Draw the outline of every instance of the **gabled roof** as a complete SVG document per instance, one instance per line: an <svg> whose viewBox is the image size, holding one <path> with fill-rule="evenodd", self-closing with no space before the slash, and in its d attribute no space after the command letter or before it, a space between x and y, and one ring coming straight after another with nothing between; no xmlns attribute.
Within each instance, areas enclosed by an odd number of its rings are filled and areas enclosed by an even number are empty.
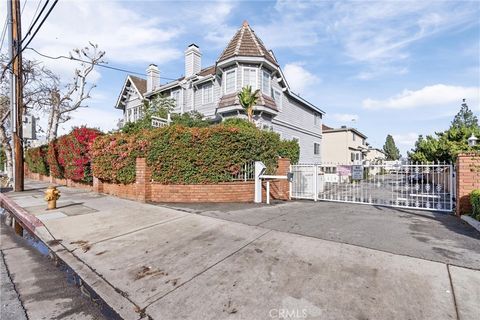
<svg viewBox="0 0 480 320"><path fill-rule="evenodd" d="M130 75L129 77L135 86L137 90L142 96L146 93L147 89L147 81L144 79L134 76Z"/></svg>
<svg viewBox="0 0 480 320"><path fill-rule="evenodd" d="M125 80L124 84L121 91L116 103L115 108L120 109L125 109L122 105L125 99L127 92L127 90L131 87L139 94L140 98L144 99L144 94L146 93L147 89L147 87L146 80L132 75L128 75Z"/></svg>
<svg viewBox="0 0 480 320"><path fill-rule="evenodd" d="M240 56L263 57L270 62L276 66L278 66L278 64L274 58L266 48L261 40L250 27L247 21L244 21L242 26L233 37L216 62L220 62L236 56Z"/></svg>
<svg viewBox="0 0 480 320"><path fill-rule="evenodd" d="M346 132L350 131L354 132L359 136L365 139L368 137L356 129L351 127L342 126L341 128L334 128L326 127L329 129L325 129L326 125L322 127L322 132L325 133L342 132Z"/></svg>

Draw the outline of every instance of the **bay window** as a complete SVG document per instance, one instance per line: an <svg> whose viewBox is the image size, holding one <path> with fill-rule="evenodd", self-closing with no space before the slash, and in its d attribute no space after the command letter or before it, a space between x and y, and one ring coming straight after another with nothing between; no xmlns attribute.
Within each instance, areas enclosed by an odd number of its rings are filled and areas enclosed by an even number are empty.
<svg viewBox="0 0 480 320"><path fill-rule="evenodd" d="M256 68L244 67L243 70L243 81L242 85L243 87L250 86L252 87L252 90L256 90L258 86L257 85L257 70Z"/></svg>
<svg viewBox="0 0 480 320"><path fill-rule="evenodd" d="M234 69L225 72L225 94L234 93L236 90L236 70Z"/></svg>
<svg viewBox="0 0 480 320"><path fill-rule="evenodd" d="M262 92L267 95L270 95L270 83L271 79L270 77L270 73L264 70L262 72Z"/></svg>

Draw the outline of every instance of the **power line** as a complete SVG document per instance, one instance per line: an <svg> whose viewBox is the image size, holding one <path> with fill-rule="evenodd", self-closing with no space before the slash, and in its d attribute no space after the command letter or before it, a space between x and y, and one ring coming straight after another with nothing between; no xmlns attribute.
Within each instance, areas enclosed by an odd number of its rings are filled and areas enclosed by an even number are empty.
<svg viewBox="0 0 480 320"><path fill-rule="evenodd" d="M25 0L23 6L21 10L21 13L22 15L25 8L26 4L28 1L29 0Z"/></svg>
<svg viewBox="0 0 480 320"><path fill-rule="evenodd" d="M20 47L24 40L25 41L26 37L23 38L20 42L18 46L19 50L18 49L14 57L5 65L4 69L0 78L2 78L6 71L21 52L23 52L28 45L29 45L36 35L48 17L55 6L59 0L55 0L55 1L46 14L33 34L28 41L26 45L21 48ZM47 1L33 24L32 29L44 10L49 1L50 0L47 0ZM31 30L27 31L30 32Z"/></svg>
<svg viewBox="0 0 480 320"><path fill-rule="evenodd" d="M42 1L40 0L38 2L38 4L34 13L32 17L32 19L28 28L30 31L31 29L34 21L36 16L37 16L37 13Z"/></svg>
<svg viewBox="0 0 480 320"><path fill-rule="evenodd" d="M91 64L92 62L73 57L63 56L64 55L57 56L55 57L44 54L33 48L29 47L25 49L34 51L34 52L43 57L54 60L63 59L72 60ZM108 65L100 63L95 63L96 66L102 67L104 68L122 72L132 74L138 75L145 76L145 74L121 68ZM166 77L160 77L160 79L169 80L173 81L177 79L175 79Z"/></svg>
<svg viewBox="0 0 480 320"><path fill-rule="evenodd" d="M40 24L35 31L27 43L21 50L22 50L23 52L24 48L28 47L28 46L34 38L42 26L43 24L51 13L54 8L58 2L58 0L55 0L54 2L45 16L40 23ZM25 39L25 38L21 41L20 45L22 45ZM40 12L39 17L41 14ZM48 4L48 1L47 2Z"/></svg>
<svg viewBox="0 0 480 320"><path fill-rule="evenodd" d="M28 36L29 36L36 24L42 15L42 14L46 8L49 2L49 0L47 0L43 6L39 14L35 17L35 13L33 17L32 16L32 21L27 32L25 33L24 37L21 42L22 43L24 42L27 37ZM40 0L39 5L41 2ZM38 10L38 5L37 8Z"/></svg>
<svg viewBox="0 0 480 320"><path fill-rule="evenodd" d="M6 19L5 18L5 23L3 28L2 31L1 36L0 49L0 53L3 46L3 45L6 33L8 21L8 15Z"/></svg>

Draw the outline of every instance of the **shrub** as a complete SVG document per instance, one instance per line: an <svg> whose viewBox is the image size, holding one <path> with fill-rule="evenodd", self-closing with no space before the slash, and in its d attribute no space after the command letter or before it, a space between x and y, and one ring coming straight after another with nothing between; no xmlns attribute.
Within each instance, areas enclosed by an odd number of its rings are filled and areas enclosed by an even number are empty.
<svg viewBox="0 0 480 320"><path fill-rule="evenodd" d="M64 172L58 161L58 154L57 143L59 139L61 139L61 136L60 138L55 140L50 142L48 145L47 151L47 155L46 157L49 169L50 175L55 178L64 178Z"/></svg>
<svg viewBox="0 0 480 320"><path fill-rule="evenodd" d="M253 128L241 128L230 126L219 125L206 128L188 128L180 126L173 126L150 132L150 145L146 153L147 163L152 168L152 179L163 184L192 184L221 182L230 180L232 173L237 172L241 165L250 160L261 160L266 164L270 173L275 171L278 157L280 140L278 135L272 132L263 131Z"/></svg>
<svg viewBox="0 0 480 320"><path fill-rule="evenodd" d="M204 117L205 116L197 111L189 111L191 112L186 112L182 114L172 114L172 124L176 125L180 125L188 127L207 127L211 125L211 123L207 120L203 120Z"/></svg>
<svg viewBox="0 0 480 320"><path fill-rule="evenodd" d="M266 164L268 172L275 173L278 156L290 156L294 159L298 159L298 144L294 142L281 142L277 133L259 130L250 124L245 125L243 121L240 127L230 124L223 124L202 128L193 128L176 125L133 133L117 133L97 138L92 148L92 167L95 176L106 182L121 183L127 184L135 182L135 161L137 157L146 157L147 163L152 171L152 179L163 184L197 184L230 181L232 173L236 173L244 163L251 160L260 160Z"/></svg>
<svg viewBox="0 0 480 320"><path fill-rule="evenodd" d="M135 182L135 166L137 157L143 156L143 150L146 145L146 140L141 138L147 136L148 130L129 134L123 133L117 133L103 136L96 139L92 147L91 153L92 157L92 168L94 176L106 182L129 184Z"/></svg>
<svg viewBox="0 0 480 320"><path fill-rule="evenodd" d="M63 175L65 178L80 182L91 183L93 179L91 168L91 162L90 149L93 142L97 136L101 135L101 132L97 130L84 127L73 128L71 133L59 138L56 145L58 150L58 162L63 169Z"/></svg>
<svg viewBox="0 0 480 320"><path fill-rule="evenodd" d="M279 150L279 156L284 158L288 158L292 164L294 164L298 163L299 158L300 148L297 140L282 140L280 141Z"/></svg>
<svg viewBox="0 0 480 320"><path fill-rule="evenodd" d="M49 143L46 158L50 171L50 175L56 178L65 178L80 182L89 183L93 181L91 166L91 157L90 152L91 146L96 137L102 134L99 130L83 127L73 128L71 133L60 137Z"/></svg>
<svg viewBox="0 0 480 320"><path fill-rule="evenodd" d="M476 219L480 221L480 189L475 189L477 190L473 190L470 194L470 200L472 207L472 212L471 216Z"/></svg>
<svg viewBox="0 0 480 320"><path fill-rule="evenodd" d="M37 173L48 176L49 174L49 168L48 163L46 158L47 156L48 148L47 144L42 146L28 149L25 154L25 162L27 163L28 167L31 172Z"/></svg>
<svg viewBox="0 0 480 320"><path fill-rule="evenodd" d="M222 125L230 127L247 128L255 129L256 128L255 124L252 123L245 119L237 118L230 118L226 119L221 123Z"/></svg>

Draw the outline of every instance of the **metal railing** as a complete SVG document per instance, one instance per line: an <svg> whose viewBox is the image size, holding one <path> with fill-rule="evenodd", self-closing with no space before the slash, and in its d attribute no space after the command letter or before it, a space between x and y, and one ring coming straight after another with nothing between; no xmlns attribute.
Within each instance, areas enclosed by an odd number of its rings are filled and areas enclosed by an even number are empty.
<svg viewBox="0 0 480 320"><path fill-rule="evenodd" d="M253 181L255 178L255 161L251 160L252 161L248 161L239 167L238 171L235 172L231 174L232 180L233 181Z"/></svg>
<svg viewBox="0 0 480 320"><path fill-rule="evenodd" d="M155 127L164 127L169 125L171 121L170 116L169 114L167 118L167 119L159 117L153 116L151 117L152 121L152 126Z"/></svg>
<svg viewBox="0 0 480 320"><path fill-rule="evenodd" d="M453 201L455 193L454 170L453 165L443 162L435 163L399 163L395 165L388 164L366 163L357 165L353 164L324 163L320 164L292 165L293 178L291 190L292 198L343 202L358 203L441 211L452 211L454 205Z"/></svg>

